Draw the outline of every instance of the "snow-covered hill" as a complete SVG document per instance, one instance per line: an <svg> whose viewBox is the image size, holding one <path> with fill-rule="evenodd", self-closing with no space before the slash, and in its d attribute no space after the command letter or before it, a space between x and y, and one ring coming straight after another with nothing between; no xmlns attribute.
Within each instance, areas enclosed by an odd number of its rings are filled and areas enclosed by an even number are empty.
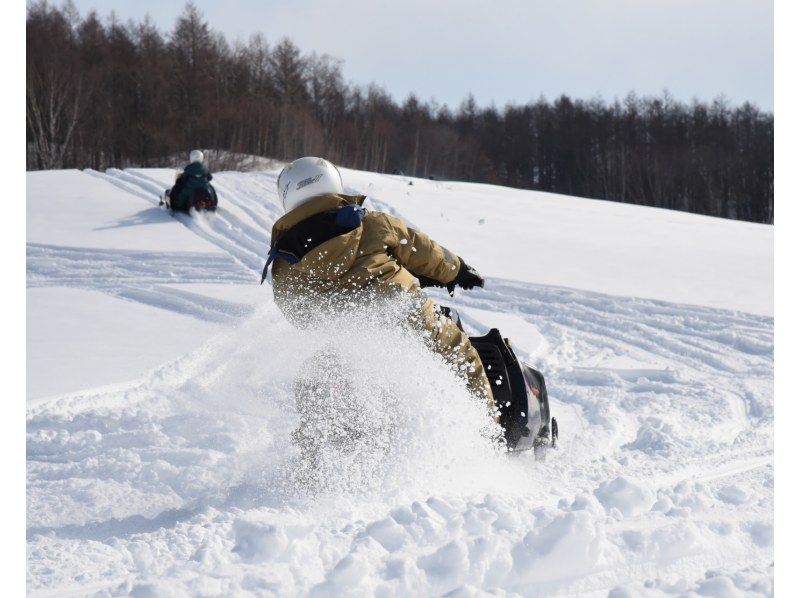
<svg viewBox="0 0 800 598"><path fill-rule="evenodd" d="M438 299L458 307L472 332L498 326L548 378L551 399L562 428L562 446L545 461L496 454L480 435L471 405L456 381L412 341L364 327L310 333L293 330L272 304L270 287L257 285L273 222L280 214L274 187L277 172L221 173L214 178L222 206L215 216L171 217L156 206L173 170L29 172L27 193L28 289L28 588L32 593L173 595L278 594L478 595L482 591L513 595L770 594L773 583L773 409L772 228L647 208L487 186L343 171L347 188L368 195L371 207L396 213L466 258L488 277L487 289ZM292 474L293 381L304 360L328 342L344 338L355 353L380 364L381 380L401 400L390 411L403 442L366 451L361 462L328 470L324 492L303 487Z"/></svg>

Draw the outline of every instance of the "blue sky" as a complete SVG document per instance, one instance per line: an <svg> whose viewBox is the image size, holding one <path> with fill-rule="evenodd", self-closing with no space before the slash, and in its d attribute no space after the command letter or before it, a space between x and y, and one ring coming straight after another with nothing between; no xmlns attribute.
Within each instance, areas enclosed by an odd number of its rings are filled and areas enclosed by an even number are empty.
<svg viewBox="0 0 800 598"><path fill-rule="evenodd" d="M710 100L722 93L735 104L748 100L767 110L773 109L773 5L771 0L540 0L451 1L417 0L390 1L340 0L335 3L316 0L195 0L213 28L225 34L231 42L261 31L271 43L288 36L307 52L327 53L343 60L344 78L359 85L376 82L400 100L410 93L456 107L471 91L480 105L522 103L542 96L550 100L562 93L579 98L622 98L630 91L651 95L667 89L679 100ZM162 30L170 31L185 2L162 0L73 0L82 15L92 8L106 16L113 10L121 19L139 19L148 13Z"/></svg>

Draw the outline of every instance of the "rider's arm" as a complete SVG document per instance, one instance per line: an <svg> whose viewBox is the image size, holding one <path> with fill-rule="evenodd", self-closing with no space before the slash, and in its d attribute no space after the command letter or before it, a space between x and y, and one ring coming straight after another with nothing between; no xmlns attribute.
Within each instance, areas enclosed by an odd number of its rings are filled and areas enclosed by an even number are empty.
<svg viewBox="0 0 800 598"><path fill-rule="evenodd" d="M459 257L434 241L425 234L408 227L403 222L397 218L381 213L382 220L386 229L385 240L388 249L398 262L414 275L430 278L445 284L452 282L458 274L461 267L461 261Z"/></svg>

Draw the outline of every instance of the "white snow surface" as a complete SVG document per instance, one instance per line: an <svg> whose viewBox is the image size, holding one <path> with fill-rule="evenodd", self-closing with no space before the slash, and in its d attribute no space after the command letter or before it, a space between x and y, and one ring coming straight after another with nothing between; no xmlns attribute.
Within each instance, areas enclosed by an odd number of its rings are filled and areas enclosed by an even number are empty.
<svg viewBox="0 0 800 598"><path fill-rule="evenodd" d="M415 179L345 170L344 181L363 193L387 200L400 214L459 255L470 255L469 262L480 271L511 280L597 291L608 294L639 297L739 310L765 315L773 314L773 228L763 225L694 215L682 212L487 185Z"/></svg>
<svg viewBox="0 0 800 598"><path fill-rule="evenodd" d="M365 306L317 331L296 331L272 303L271 287L258 285L273 222L281 215L273 171L214 174L221 207L215 215L170 216L156 205L175 175L170 168L28 173L28 303L27 523L28 591L33 595L440 595L743 596L773 593L773 408L772 227L639 207L482 185L424 180L343 170L347 190L368 195L370 208L389 211L432 235L487 275L486 289L432 297L458 308L471 333L498 326L525 358L544 372L562 441L544 460L499 452L487 437L488 419L438 357ZM314 356L332 345L346 348L341 357L356 404L330 402L332 418L367 417L378 432L349 457L325 446L317 470L305 473L292 434L299 421L292 388Z"/></svg>
<svg viewBox="0 0 800 598"><path fill-rule="evenodd" d="M171 359L191 346L201 343L221 329L217 323L208 321L201 322L180 313L168 312L144 303L125 301L119 298L78 288L50 286L27 289L27 330L28 396L33 399L133 379Z"/></svg>

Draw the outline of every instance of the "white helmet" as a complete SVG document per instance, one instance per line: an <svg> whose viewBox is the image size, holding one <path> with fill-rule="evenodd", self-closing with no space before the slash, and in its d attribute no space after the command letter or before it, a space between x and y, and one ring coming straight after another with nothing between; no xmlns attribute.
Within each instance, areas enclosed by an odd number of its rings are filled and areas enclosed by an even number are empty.
<svg viewBox="0 0 800 598"><path fill-rule="evenodd" d="M189 155L189 159L190 163L202 163L204 159L204 155L202 151L197 149L191 151Z"/></svg>
<svg viewBox="0 0 800 598"><path fill-rule="evenodd" d="M326 194L340 194L344 192L341 175L336 167L327 160L316 157L304 157L296 160L287 165L281 172L277 180L278 193L286 213L305 203L314 197Z"/></svg>

